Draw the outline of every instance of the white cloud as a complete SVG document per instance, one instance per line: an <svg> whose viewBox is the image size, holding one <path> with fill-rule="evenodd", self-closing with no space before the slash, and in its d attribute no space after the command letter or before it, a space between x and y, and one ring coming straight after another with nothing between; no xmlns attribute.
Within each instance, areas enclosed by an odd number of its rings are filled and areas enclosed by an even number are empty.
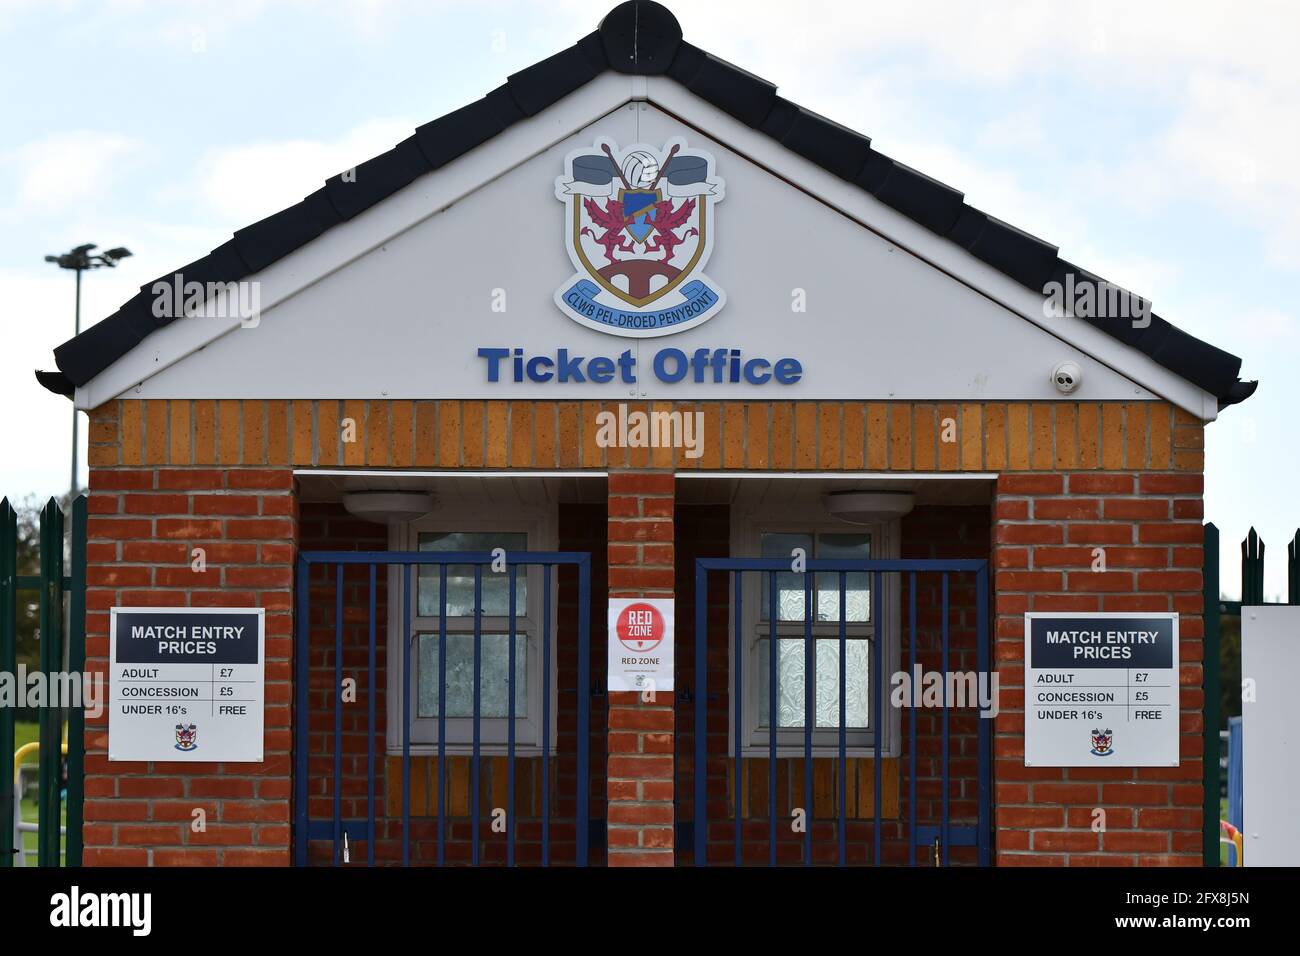
<svg viewBox="0 0 1300 956"><path fill-rule="evenodd" d="M297 139L232 146L212 151L200 162L196 190L220 221L231 223L231 229L243 227L295 203L322 186L325 180L385 151L412 135L417 122L402 120L376 120L360 125L333 141Z"/></svg>
<svg viewBox="0 0 1300 956"><path fill-rule="evenodd" d="M52 349L72 335L72 281L67 273L52 269L48 275L36 276L0 270L0 284L6 304L5 347L0 350L0 396L7 409L3 459L0 468L4 481L0 493L19 498L33 491L48 495L65 489L69 479L72 403L41 388L34 379L34 369L53 369ZM85 420L82 416L80 470L85 481Z"/></svg>
<svg viewBox="0 0 1300 956"><path fill-rule="evenodd" d="M103 193L121 172L125 161L144 147L140 141L122 134L91 131L69 131L52 134L0 154L0 178L14 184L14 190L5 215L54 213L65 209L92 196Z"/></svg>

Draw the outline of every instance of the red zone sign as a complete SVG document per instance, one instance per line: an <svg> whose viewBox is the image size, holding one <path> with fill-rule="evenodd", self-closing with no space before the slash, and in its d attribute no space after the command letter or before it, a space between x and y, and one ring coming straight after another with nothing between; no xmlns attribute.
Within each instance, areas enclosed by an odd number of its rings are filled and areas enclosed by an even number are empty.
<svg viewBox="0 0 1300 956"><path fill-rule="evenodd" d="M608 687L609 691L673 691L674 599L639 599L611 599L609 603Z"/></svg>

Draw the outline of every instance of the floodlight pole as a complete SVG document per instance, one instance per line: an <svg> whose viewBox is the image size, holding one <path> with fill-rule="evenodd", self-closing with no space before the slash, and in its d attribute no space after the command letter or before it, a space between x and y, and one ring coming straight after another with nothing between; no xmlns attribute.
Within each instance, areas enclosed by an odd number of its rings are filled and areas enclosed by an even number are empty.
<svg viewBox="0 0 1300 956"><path fill-rule="evenodd" d="M79 246L65 254L44 256L46 261L75 272L75 294L74 335L80 335L80 313L82 272L88 269L104 267L115 267L120 260L132 255L126 247L116 247L103 253L91 255L89 251L98 247L93 243ZM74 400L73 416L70 488L71 497L74 501L79 487L78 479L79 424Z"/></svg>
<svg viewBox="0 0 1300 956"><path fill-rule="evenodd" d="M78 459L79 449L78 432L79 428L78 411L74 401L72 411L72 448L70 490L70 501L75 501L78 489ZM80 334L80 314L82 269L78 267L75 271L75 305L74 336Z"/></svg>

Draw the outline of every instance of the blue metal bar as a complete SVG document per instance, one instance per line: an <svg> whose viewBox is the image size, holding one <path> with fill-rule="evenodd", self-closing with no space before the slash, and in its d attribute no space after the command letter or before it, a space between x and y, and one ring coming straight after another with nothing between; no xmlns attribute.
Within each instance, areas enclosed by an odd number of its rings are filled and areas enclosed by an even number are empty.
<svg viewBox="0 0 1300 956"><path fill-rule="evenodd" d="M377 649L376 628L377 567L371 563L369 567L369 626L368 649L367 718L367 830L369 836L367 843L367 864L372 867L375 862L375 842L373 836L375 829L375 747L374 743L376 730L376 691L375 682Z"/></svg>
<svg viewBox="0 0 1300 956"><path fill-rule="evenodd" d="M403 552L399 551L353 552L307 551L299 553L299 558L310 564L322 563L352 565L356 564L405 565L490 565L498 559L490 552L417 551ZM538 552L525 551L508 554L507 565L590 565L590 554L586 552Z"/></svg>
<svg viewBox="0 0 1300 956"><path fill-rule="evenodd" d="M742 588L743 571L737 570L733 572L734 595L734 678L733 682L734 710L733 738L734 746L733 794L735 819L734 854L734 865L739 868L743 863L742 845L742 813L743 765L741 761L743 725L742 721L744 688L743 679L743 611Z"/></svg>
<svg viewBox="0 0 1300 956"><path fill-rule="evenodd" d="M847 785L846 777L847 765L847 635L846 627L847 605L847 576L845 572L839 572L839 734L838 801L838 866L845 867L847 860L847 845L846 832L847 818L846 807Z"/></svg>
<svg viewBox="0 0 1300 956"><path fill-rule="evenodd" d="M309 656L308 652L310 607L309 566L300 556L296 564L297 611L295 625L297 640L295 652L296 686L296 713L294 717L296 736L295 771L295 806L296 828L294 852L296 866L307 866L309 814L308 810L309 682Z"/></svg>
<svg viewBox="0 0 1300 956"><path fill-rule="evenodd" d="M541 793L542 865L549 867L549 755L551 740L550 705L550 639L551 617L551 565L543 565L542 653L541 666L542 680L542 770Z"/></svg>
<svg viewBox="0 0 1300 956"><path fill-rule="evenodd" d="M963 572L976 572L987 563L979 559L810 559L805 563L809 571L881 572L940 571ZM790 571L790 560L771 559L697 558L697 563L709 571L721 571L739 568L758 571Z"/></svg>
<svg viewBox="0 0 1300 956"><path fill-rule="evenodd" d="M881 698L882 636L887 633L888 619L887 606L889 601L880 599L883 593L881 586L882 571L877 569L874 574L874 584L872 598L880 612L880 624L872 641L871 686L871 696L873 707L872 724L874 747L874 784L873 799L874 821L873 835L874 843L874 865L880 867L882 842L881 825L882 777L882 745L883 729L881 725L882 702Z"/></svg>
<svg viewBox="0 0 1300 956"><path fill-rule="evenodd" d="M943 696L942 725L942 833L941 848L943 865L947 866L949 862L949 826L950 822L949 795L950 784L949 777L949 709L950 703L947 697L949 666L949 576L945 572L942 576L942 670L944 677L942 692Z"/></svg>
<svg viewBox="0 0 1300 956"><path fill-rule="evenodd" d="M473 643L473 722L472 745L472 864L478 866L479 860L480 783L481 737L481 679L482 565L476 565L474 569L474 620Z"/></svg>
<svg viewBox="0 0 1300 956"><path fill-rule="evenodd" d="M582 553L578 562L579 578L579 669L577 693L578 706L577 815L576 825L577 866L584 868L587 864L589 832L588 825L588 802L590 787L588 758L590 739L590 630L589 626L591 562L589 553Z"/></svg>
<svg viewBox="0 0 1300 956"><path fill-rule="evenodd" d="M774 867L777 863L777 719L778 647L777 622L778 609L777 594L777 575L773 571L769 576L769 737L769 774L768 787L769 809L769 865Z"/></svg>
<svg viewBox="0 0 1300 956"><path fill-rule="evenodd" d="M403 617L402 670L403 678L402 701L402 864L407 867L410 862L410 740L411 731L410 710L411 689L414 685L411 667L412 614L411 609L413 582L413 566L407 563L403 568Z"/></svg>
<svg viewBox="0 0 1300 956"><path fill-rule="evenodd" d="M707 820L706 797L706 737L707 705L706 695L707 675L707 615L708 589L707 572L697 561L696 570L695 607L695 650L696 700L695 704L693 781L694 785L694 866L700 867L706 866Z"/></svg>
<svg viewBox="0 0 1300 956"><path fill-rule="evenodd" d="M333 808L334 822L333 861L336 866L340 863L342 842L341 825L342 758L342 681L344 590L344 566L338 565L336 569L335 648L333 699L334 710L333 765Z"/></svg>
<svg viewBox="0 0 1300 956"><path fill-rule="evenodd" d="M916 658L917 644L916 621L917 591L917 578L915 572L911 572L909 579L910 600L909 605L910 636L909 643L909 664L908 669L911 688L911 699L906 702L909 712L909 834L916 834L917 766L917 704L920 687L916 685ZM916 853L914 845L908 845L909 866L916 866Z"/></svg>
<svg viewBox="0 0 1300 956"><path fill-rule="evenodd" d="M980 866L988 866L991 860L990 803L991 743L991 719L981 712L978 722L978 756L979 760L978 811L978 862ZM988 620L988 572L986 563L982 563L977 573L977 641L978 669L992 692Z"/></svg>
<svg viewBox="0 0 1300 956"><path fill-rule="evenodd" d="M438 763L439 783L438 804L438 866L445 866L446 818L446 793L448 788L446 762L446 704L447 688L446 679L447 657L447 581L448 565L439 565L439 661Z"/></svg>
<svg viewBox="0 0 1300 956"><path fill-rule="evenodd" d="M516 738L515 725L516 708L515 704L516 682L515 676L516 656L515 640L516 636L516 609L517 567L511 566L509 570L509 618L508 677L507 774L508 778L506 822L507 830L507 865L513 867L515 863L515 742Z"/></svg>
<svg viewBox="0 0 1300 956"><path fill-rule="evenodd" d="M959 825L949 827L949 840L953 846L978 846L979 842L976 826L963 826ZM941 839L941 827L933 824L919 824L912 844L919 846L933 846L936 839Z"/></svg>
<svg viewBox="0 0 1300 956"><path fill-rule="evenodd" d="M812 866L812 822L814 817L813 774L813 734L815 730L816 644L813 638L812 622L814 613L813 594L816 577L812 572L804 572L804 722L804 839L804 866Z"/></svg>

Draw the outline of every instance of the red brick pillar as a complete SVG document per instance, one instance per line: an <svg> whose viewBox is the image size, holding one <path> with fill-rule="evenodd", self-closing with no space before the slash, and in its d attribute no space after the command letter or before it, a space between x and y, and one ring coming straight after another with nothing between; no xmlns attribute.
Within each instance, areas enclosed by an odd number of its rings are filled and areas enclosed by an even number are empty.
<svg viewBox="0 0 1300 956"><path fill-rule="evenodd" d="M1203 479L1194 460L1184 472L1055 473L1002 475L997 482L994 543L996 636L994 661L999 673L1001 710L995 724L996 850L998 865L1139 867L1201 864L1203 690L1202 547ZM1176 767L1027 768L1024 764L1024 613L1029 612L1179 612L1180 674L1180 765ZM1104 554L1105 570L1096 565L1097 554Z"/></svg>
<svg viewBox="0 0 1300 956"><path fill-rule="evenodd" d="M638 692L609 693L608 770L608 857L610 866L672 866L674 862L673 752L674 694L663 690L647 702ZM670 472L612 472L608 480L608 580L610 597L672 597L674 593L674 475Z"/></svg>
<svg viewBox="0 0 1300 956"><path fill-rule="evenodd" d="M107 756L107 713L86 723L84 863L90 865L286 865L290 864L292 588L297 523L292 472L289 468L115 468L92 465L90 477L87 590L87 669L108 672L109 609L114 606L257 607L266 608L264 760L260 763L109 762Z"/></svg>

